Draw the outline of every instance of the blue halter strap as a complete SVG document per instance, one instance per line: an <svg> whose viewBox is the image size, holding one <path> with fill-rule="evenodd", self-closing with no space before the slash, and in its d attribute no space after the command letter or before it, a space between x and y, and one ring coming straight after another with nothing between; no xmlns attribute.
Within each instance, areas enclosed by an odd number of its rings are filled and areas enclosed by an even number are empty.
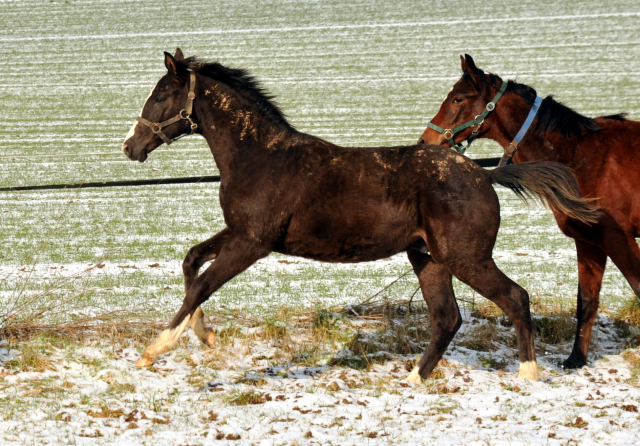
<svg viewBox="0 0 640 446"><path fill-rule="evenodd" d="M543 99L541 97L537 96L527 117L524 123L513 140L507 147L503 155L500 160L498 167L505 166L512 157L518 147L518 145L529 129L538 112L541 103Z"/></svg>

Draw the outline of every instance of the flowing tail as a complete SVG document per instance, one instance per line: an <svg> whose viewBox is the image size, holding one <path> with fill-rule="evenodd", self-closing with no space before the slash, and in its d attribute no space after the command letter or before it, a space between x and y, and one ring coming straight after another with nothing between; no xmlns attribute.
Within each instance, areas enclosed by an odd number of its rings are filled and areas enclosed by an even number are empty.
<svg viewBox="0 0 640 446"><path fill-rule="evenodd" d="M568 167L557 163L549 162L530 162L532 163L513 164L486 171L492 182L509 188L525 201L533 196L537 196L542 202L570 217L585 223L592 224L597 222L601 214L600 208L589 203L595 199L586 199L582 197L575 175Z"/></svg>

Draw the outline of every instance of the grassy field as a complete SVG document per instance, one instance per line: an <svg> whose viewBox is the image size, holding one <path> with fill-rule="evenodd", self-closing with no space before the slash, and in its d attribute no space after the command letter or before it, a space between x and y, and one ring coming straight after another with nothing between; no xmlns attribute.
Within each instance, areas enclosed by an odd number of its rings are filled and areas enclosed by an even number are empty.
<svg viewBox="0 0 640 446"><path fill-rule="evenodd" d="M577 274L574 244L559 232L550 213L539 206L522 204L511 192L500 188L502 224L495 252L497 264L531 293L541 382L517 379L517 351L512 327L468 287L455 283L465 322L432 377L419 386L402 381L429 339L430 329L425 311L412 306L338 309L373 297L376 303L412 298L418 286L403 255L368 264L335 265L272 254L226 285L204 305L217 336L215 347L205 349L190 331L151 368L135 368L140 353L181 304L183 293L181 262L190 247L224 228L216 184L55 191L0 193L0 324L66 323L70 330L0 340L0 444L247 445L365 444L508 445L639 444L640 349L637 329L603 315L634 299L628 285L612 264L606 272L589 368L566 373L559 365L571 350ZM588 116L625 112L640 120L640 3L636 0L540 0L475 2L430 0L269 1L0 0L0 187L217 174L217 169L203 139L194 136L155 151L144 164L129 162L119 148L151 88L165 72L162 52L176 50L253 71L298 129L349 147L414 144L459 74L459 54L470 53L480 68L528 84ZM467 154L474 158L500 155L501 148L493 143L479 141ZM83 331L94 317L116 319L119 323Z"/></svg>
<svg viewBox="0 0 640 446"><path fill-rule="evenodd" d="M156 151L144 165L126 160L119 147L150 89L163 73L162 52L180 46L188 56L194 54L229 65L249 68L265 85L297 128L343 145L364 146L413 144L459 74L459 53L471 53L481 68L527 83L589 116L627 111L632 119L640 119L640 6L636 1L588 2L526 1L516 6L506 2L335 2L260 2L250 7L242 2L152 2L95 0L38 2L32 1L0 2L0 63L4 78L0 90L0 186L101 181L216 174L216 167L203 139L194 136ZM107 266L69 281L68 287L86 289L83 299L109 307L139 307L163 317L174 311L183 296L180 263L189 247L223 228L216 184L74 191L0 194L0 296L8 298L22 282L28 292L45 289L52 283L104 261ZM211 310L222 304L246 311L263 311L275 302L304 307L359 301L375 293L410 268L402 256L375 265L327 265L277 256L260 263L222 289L208 305ZM503 221L495 254L500 266L534 296L573 306L577 285L573 243L560 234L550 214L541 208L523 206L509 191L500 190ZM632 292L612 265L605 276L604 303L611 306L629 299ZM391 296L408 297L416 290L416 280L409 275L387 291ZM497 144L478 142L468 154L473 157L498 156ZM464 299L473 299L471 291L458 283L457 292Z"/></svg>

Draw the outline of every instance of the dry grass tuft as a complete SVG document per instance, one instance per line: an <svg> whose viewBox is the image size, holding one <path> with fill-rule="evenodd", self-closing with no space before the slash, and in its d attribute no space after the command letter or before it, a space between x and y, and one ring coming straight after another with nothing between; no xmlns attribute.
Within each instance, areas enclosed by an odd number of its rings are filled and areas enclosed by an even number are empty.
<svg viewBox="0 0 640 446"><path fill-rule="evenodd" d="M632 298L615 314L615 318L626 323L635 327L640 327L640 300L636 298Z"/></svg>
<svg viewBox="0 0 640 446"><path fill-rule="evenodd" d="M266 402L266 398L264 394L253 390L238 390L231 393L226 399L226 403L233 406L238 406L251 405L262 404Z"/></svg>
<svg viewBox="0 0 640 446"><path fill-rule="evenodd" d="M490 301L486 301L481 305L476 305L472 311L470 316L480 319L488 320L496 324L498 318L505 316L501 309L496 305Z"/></svg>
<svg viewBox="0 0 640 446"><path fill-rule="evenodd" d="M549 316L534 316L532 319L533 328L539 340L547 344L555 345L572 340L575 336L576 324L573 318L573 314L565 312Z"/></svg>
<svg viewBox="0 0 640 446"><path fill-rule="evenodd" d="M490 323L479 324L473 327L465 334L464 339L457 343L458 345L472 350L486 352L494 351L498 349L498 344L501 340L496 324L488 322Z"/></svg>
<svg viewBox="0 0 640 446"><path fill-rule="evenodd" d="M369 305L349 308L346 312L347 316L371 321L376 327L374 332L359 332L349 346L352 351L365 355L382 351L405 355L423 352L430 339L431 330L428 310L426 305L415 305L409 300L402 300L392 301L386 300L385 302Z"/></svg>
<svg viewBox="0 0 640 446"><path fill-rule="evenodd" d="M21 346L21 354L20 356L5 363L5 368L23 372L27 371L42 372L46 370L55 370L51 363L47 358L47 349L44 345L37 343L26 343Z"/></svg>
<svg viewBox="0 0 640 446"><path fill-rule="evenodd" d="M615 320L614 325L619 338L626 340L628 347L636 347L640 345L640 300L633 298L614 315Z"/></svg>

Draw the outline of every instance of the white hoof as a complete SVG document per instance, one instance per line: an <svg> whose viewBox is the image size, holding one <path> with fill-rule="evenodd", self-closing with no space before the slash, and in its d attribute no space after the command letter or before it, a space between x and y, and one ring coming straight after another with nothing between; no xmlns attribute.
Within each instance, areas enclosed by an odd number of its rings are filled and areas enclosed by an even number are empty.
<svg viewBox="0 0 640 446"><path fill-rule="evenodd" d="M526 361L528 362L521 363L519 367L519 372L518 377L522 379L526 379L536 381L540 380L539 379L537 365L537 361Z"/></svg>
<svg viewBox="0 0 640 446"><path fill-rule="evenodd" d="M415 366L412 370L410 374L405 378L405 381L412 382L417 384L421 384L422 383L422 379L420 376L419 371L419 367Z"/></svg>

